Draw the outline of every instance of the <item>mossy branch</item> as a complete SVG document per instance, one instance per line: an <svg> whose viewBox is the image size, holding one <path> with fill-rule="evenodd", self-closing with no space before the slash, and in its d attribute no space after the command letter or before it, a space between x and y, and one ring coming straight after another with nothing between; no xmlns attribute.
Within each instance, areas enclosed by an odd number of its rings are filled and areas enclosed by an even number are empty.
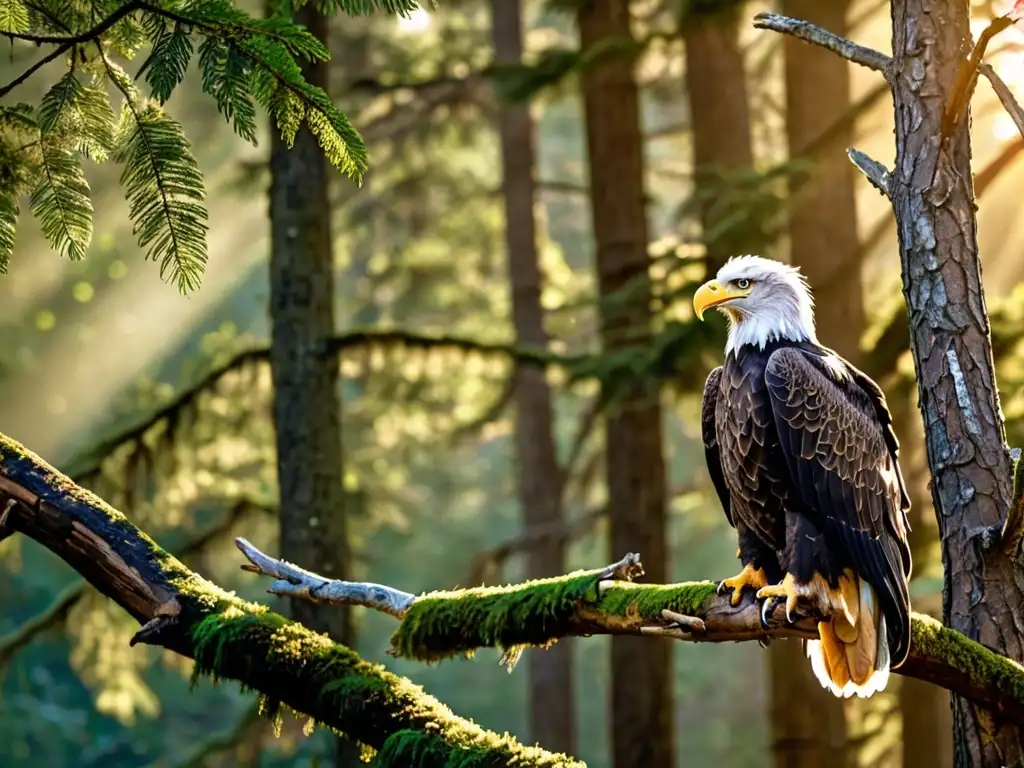
<svg viewBox="0 0 1024 768"><path fill-rule="evenodd" d="M507 661L513 664L526 647L547 647L562 637L604 634L632 634L700 642L767 641L775 637L817 638L816 619L805 617L792 624L786 622L784 606L778 606L765 629L760 622L759 606L748 592L736 607L727 596L718 596L716 583L708 581L665 585L632 583L632 576L643 571L635 554L602 571L582 571L565 576L500 587L486 587L415 595L385 586L333 581L267 556L241 538L236 543L252 564L243 568L259 571L275 579L268 591L275 594L340 603L359 604L397 616L401 622L391 639L391 655L433 662L491 647L503 650ZM913 614L910 656L895 672L930 682L970 699L1013 724L1024 725L1024 667L922 614Z"/></svg>
<svg viewBox="0 0 1024 768"><path fill-rule="evenodd" d="M196 659L196 675L233 679L263 694L273 713L285 705L378 751L374 765L413 768L456 764L464 768L537 767L583 768L583 764L561 755L522 745L509 736L497 735L459 717L410 682L364 660L353 651L253 603L245 602L196 575L98 497L77 485L16 442L0 434L0 509L8 509L5 526L39 542L75 568L86 580L143 624L131 641L157 645Z"/></svg>

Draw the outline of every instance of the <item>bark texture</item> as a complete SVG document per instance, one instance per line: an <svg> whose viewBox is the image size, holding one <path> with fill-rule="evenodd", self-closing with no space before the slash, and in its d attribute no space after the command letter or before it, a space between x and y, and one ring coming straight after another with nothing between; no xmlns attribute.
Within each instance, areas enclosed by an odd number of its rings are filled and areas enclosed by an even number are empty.
<svg viewBox="0 0 1024 768"><path fill-rule="evenodd" d="M329 347L335 331L333 293L334 271L328 175L331 171L314 135L303 125L289 151L275 130L271 148L270 220L271 224L270 293L271 342L270 359L274 389L273 411L280 496L280 552L287 561L302 562L335 578L348 578L350 564L343 480L339 372L336 354ZM350 647L355 643L349 608L329 609L302 600L291 604L291 617L313 630L329 633L334 640ZM296 11L294 18L320 40L327 41L328 22L312 3ZM309 83L328 89L328 63L304 64L303 73ZM339 740L336 765L357 766L358 750Z"/></svg>
<svg viewBox="0 0 1024 768"><path fill-rule="evenodd" d="M976 533L986 526L998 526L1006 517L1012 494L1011 466L998 399L977 245L968 112L951 133L941 154L939 148L945 96L952 92L958 65L970 53L969 0L934 3L929 0L893 0L893 66L897 159L890 185L897 220L910 328L910 345L914 356L936 514L940 530L945 577L944 623L1017 661L1024 659L1024 640L1017 628L1024 624L1024 595L1016 566L1002 552L982 553ZM954 696L955 764L959 766L1012 766L1024 763L1018 730L1000 725L992 715Z"/></svg>
<svg viewBox="0 0 1024 768"><path fill-rule="evenodd" d="M858 269L849 283L833 281L835 273L856 258L859 246L852 165L845 158L845 148L852 144L852 124L844 120L851 108L849 65L845 60L788 36L783 38L787 141L790 158L814 161L807 173L794 180L796 191L790 210L789 227L791 262L801 267L813 290L819 339L857 365L865 319ZM851 765L844 702L823 689L815 678L799 643L785 642L770 646L772 740L774 763L778 768ZM806 20L840 34L846 33L847 0L821 4L820 0L782 0L783 14ZM816 150L814 159L802 156L812 145Z"/></svg>
<svg viewBox="0 0 1024 768"><path fill-rule="evenodd" d="M601 335L605 350L649 343L651 293L644 186L644 168L638 92L632 58L620 54L589 70L582 76L593 223L599 291L602 301ZM611 552L642 552L650 580L663 581L669 576L666 540L666 486L659 393L655 383L647 382L628 392L615 392L606 419L606 465ZM645 643L638 638L616 637L612 639L611 736L614 768L673 765L671 646L666 643ZM593 0L581 7L578 17L582 47L586 49L605 41L631 38L628 0ZM617 293L620 301L607 301Z"/></svg>
<svg viewBox="0 0 1024 768"><path fill-rule="evenodd" d="M739 43L739 35L743 4L734 0L703 0L691 4L688 12L681 21L685 53L685 82L689 100L693 156L694 192L699 200L699 215L707 256L709 273L713 274L733 255L761 252L766 245L763 234L754 222L746 221L719 235L712 234L724 219L735 214L722 180L723 173L752 168L751 123L743 53Z"/></svg>
<svg viewBox="0 0 1024 768"><path fill-rule="evenodd" d="M900 445L900 461L911 500L911 508L907 516L911 526L909 540L916 577L936 571L939 549L936 522L928 491L929 478L921 423L914 413L912 404L917 397L905 387L898 387L886 393ZM902 678L898 692L898 703L902 725L902 763L905 768L912 768L918 765L939 768L952 768L952 721L948 691L929 683L909 678ZM933 613L933 605L918 601L914 608L925 613ZM941 616L941 610L935 610L933 614Z"/></svg>
<svg viewBox="0 0 1024 768"><path fill-rule="evenodd" d="M513 321L518 345L546 350L548 342L541 299L543 280L540 268L535 213L535 133L529 105L501 105L499 118L507 251ZM525 530L559 529L563 523L561 475L554 438L552 398L544 367L516 365L514 388L517 483ZM527 654L530 739L565 753L575 752L575 714L571 643L560 643L547 650ZM492 32L496 63L517 64L522 60L522 12L520 0L491 0ZM547 536L534 541L527 550L527 578L536 579L565 573L565 536Z"/></svg>

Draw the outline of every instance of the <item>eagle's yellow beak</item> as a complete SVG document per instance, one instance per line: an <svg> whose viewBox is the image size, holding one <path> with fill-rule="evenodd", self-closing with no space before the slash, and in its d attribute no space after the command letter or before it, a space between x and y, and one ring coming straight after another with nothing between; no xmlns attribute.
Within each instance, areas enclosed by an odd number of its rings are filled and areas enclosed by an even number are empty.
<svg viewBox="0 0 1024 768"><path fill-rule="evenodd" d="M693 299L694 310L698 319L702 320L705 311L733 299L745 297L750 293L750 289L740 289L713 279L702 285L695 293Z"/></svg>

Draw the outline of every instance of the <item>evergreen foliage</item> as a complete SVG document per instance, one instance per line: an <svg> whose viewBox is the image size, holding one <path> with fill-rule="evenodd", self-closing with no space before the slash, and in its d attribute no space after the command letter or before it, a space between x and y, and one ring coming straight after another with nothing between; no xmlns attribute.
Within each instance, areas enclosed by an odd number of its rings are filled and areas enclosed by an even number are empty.
<svg viewBox="0 0 1024 768"><path fill-rule="evenodd" d="M256 145L256 103L265 108L289 145L304 124L315 134L333 166L359 183L367 166L367 150L359 133L323 90L306 82L301 65L330 59L327 47L289 17L291 10L305 2L279 3L269 18L255 18L229 0L94 0L84 3L0 1L0 31L19 45L50 46L53 50L0 89L2 99L46 63L63 58L68 69L37 105L0 106L0 272L5 271L13 250L21 197L29 193L31 209L51 246L71 259L83 258L91 244L93 212L82 157L101 163L109 158L125 165L121 176L139 245L160 266L161 274L185 292L198 288L207 258L204 180L182 127L162 109L187 74L197 49L203 88L238 135ZM317 8L326 13L368 14L376 10L405 15L419 6L415 0L317 0ZM149 50L136 75L148 84L149 98L139 94L133 79L115 61L115 55L129 60ZM118 110L111 105L111 93L122 98Z"/></svg>

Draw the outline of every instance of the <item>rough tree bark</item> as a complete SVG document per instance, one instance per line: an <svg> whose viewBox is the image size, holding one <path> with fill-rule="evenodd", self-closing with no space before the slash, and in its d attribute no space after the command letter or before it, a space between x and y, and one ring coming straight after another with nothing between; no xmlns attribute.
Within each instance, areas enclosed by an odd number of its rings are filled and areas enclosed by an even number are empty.
<svg viewBox="0 0 1024 768"><path fill-rule="evenodd" d="M895 101L897 153L890 191L896 215L914 359L945 572L944 623L1018 661L1024 660L1024 642L1018 630L1024 620L1024 597L1018 565L999 548L983 554L976 533L984 527L1001 525L1008 515L1012 494L1011 464L999 406L976 235L977 229L972 182L969 105L941 151L939 146L946 100L953 91L958 68L970 51L969 1L934 3L923 0L893 0L892 82ZM959 697L953 697L955 761L958 766L1009 766L1024 763L1019 731L998 725L991 715Z"/></svg>
<svg viewBox="0 0 1024 768"><path fill-rule="evenodd" d="M329 166L314 135L303 125L290 151L274 130L271 148L270 220L271 224L270 292L271 343L270 360L274 390L273 415L280 500L280 550L283 558L322 570L336 578L346 578L350 566L343 480L339 366L329 344L334 335L334 265L328 180ZM349 647L355 643L349 609L327 611L312 603L297 601L291 605L291 616L311 629L328 632L333 639ZM294 19L321 40L327 41L328 21L311 2L295 12ZM328 62L319 62L302 67L308 83L328 89ZM358 750L343 740L337 741L336 766L358 765Z"/></svg>
<svg viewBox="0 0 1024 768"><path fill-rule="evenodd" d="M789 214L790 260L801 267L813 290L819 339L857 365L865 320L859 270L852 281L830 281L836 271L856 258L859 245L854 190L854 170L844 155L852 140L852 123L843 121L852 108L848 62L788 37L783 42L786 106L786 136L790 158L813 162L809 170L794 179L795 192ZM776 767L787 768L852 765L844 702L827 692L816 680L799 643L785 640L769 648L771 686L772 744ZM783 0L781 7L785 14L820 24L840 34L846 34L848 0L822 3L818 0ZM812 146L816 150L812 159L803 155Z"/></svg>
<svg viewBox="0 0 1024 768"><path fill-rule="evenodd" d="M942 544L945 623L1016 661L1024 660L1024 640L1017 629L1024 621L1024 586L1017 560L1020 522L1014 519L1003 537L1013 494L1011 466L999 405L978 252L969 127L972 78L967 63L971 42L969 1L892 0L892 59L807 25L771 15L761 15L757 24L819 43L848 58L885 74L892 88L895 106L896 160L893 172L857 152L850 156L880 190L892 200L898 228L904 288L933 495ZM1019 729L959 696L953 696L955 764L959 766L1007 766L1024 764Z"/></svg>
<svg viewBox="0 0 1024 768"><path fill-rule="evenodd" d="M911 508L908 517L911 527L909 539L916 577L934 570L939 550L937 526L928 491L929 479L922 426L913 412L914 393L907 391L910 386L896 386L886 392L900 444L900 460L911 501ZM948 691L925 682L904 677L899 684L898 701L902 727L902 765L906 768L922 765L937 768L952 768L952 721ZM926 612L920 604L918 611L933 613L931 605Z"/></svg>
<svg viewBox="0 0 1024 768"><path fill-rule="evenodd" d="M582 80L599 294L602 300L601 332L604 349L610 350L633 344L642 345L650 341L650 285L643 154L638 92L632 56L617 55L586 71ZM640 389L614 393L606 420L606 466L611 552L643 551L651 579L667 581L668 565L666 537L666 486L659 393L656 383L648 382ZM612 641L611 700L613 765L617 768L673 765L671 647L666 643L644 644L635 638L615 637ZM631 41L629 0L592 0L582 5L577 16L583 50L610 41Z"/></svg>
<svg viewBox="0 0 1024 768"><path fill-rule="evenodd" d="M506 241L513 321L518 345L547 349L549 338L544 326L544 312L541 300L543 280L540 268L535 214L535 140L534 125L528 104L501 105L499 116ZM562 484L554 437L552 398L544 367L516 365L514 387L517 484L525 529L558 528L563 524ZM546 652L531 654L528 659L529 722L531 738L560 752L575 752L575 714L571 643L558 644ZM523 57L521 0L491 0L492 34L496 64L519 64ZM551 536L537 539L527 550L527 578L540 578L565 572L565 536Z"/></svg>
<svg viewBox="0 0 1024 768"><path fill-rule="evenodd" d="M693 153L694 193L700 201L699 216L704 239L709 274L713 274L733 255L761 252L765 244L763 234L758 227L747 224L729 227L728 232L715 236L709 235L724 218L736 211L715 198L715 192L722 193L721 175L726 172L752 168L754 163L751 141L751 124L743 53L738 41L744 0L697 0L683 5L685 9L681 24L685 55L685 83L688 95Z"/></svg>

